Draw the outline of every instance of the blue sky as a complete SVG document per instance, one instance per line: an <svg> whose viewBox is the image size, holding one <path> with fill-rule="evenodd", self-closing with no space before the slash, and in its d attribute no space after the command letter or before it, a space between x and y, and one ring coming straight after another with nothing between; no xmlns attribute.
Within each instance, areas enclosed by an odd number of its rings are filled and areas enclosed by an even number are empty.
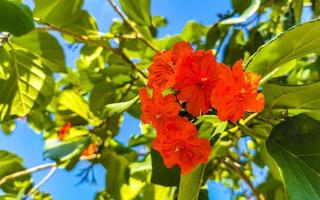
<svg viewBox="0 0 320 200"><path fill-rule="evenodd" d="M181 0L152 0L151 7L152 14L165 16L168 20L168 25L161 29L159 33L161 37L167 35L173 35L181 32L185 24L191 19L202 23L206 25L212 24L218 20L217 14L231 10L231 6L229 0L199 0L195 1ZM73 199L82 200L88 200L93 199L95 192L105 189L105 170L100 166L95 166L95 172L97 180L97 185L84 184L75 186L80 180L76 175L90 163L82 162L77 165L73 171L67 172L64 170L58 170L45 185L40 188L41 191L51 193L55 200L69 200ZM15 130L9 137L0 132L0 149L8 150L13 152L24 158L25 166L29 168L49 161L43 159L43 146L42 135L34 132L30 129L25 121L17 120ZM108 4L106 0L86 0L83 8L89 11L96 19L101 32L106 32L111 24L113 18L119 18ZM139 133L139 121L125 114L125 119L118 138L125 142L133 134ZM229 189L215 182L211 182L208 186L210 190L210 199L228 200L231 199L231 194ZM67 62L67 66L74 67L76 58L79 54L78 50L73 52L68 49L68 44L60 39L60 41L65 50ZM48 171L43 171L32 174L36 183L48 173ZM32 0L24 0L32 9L33 5Z"/></svg>

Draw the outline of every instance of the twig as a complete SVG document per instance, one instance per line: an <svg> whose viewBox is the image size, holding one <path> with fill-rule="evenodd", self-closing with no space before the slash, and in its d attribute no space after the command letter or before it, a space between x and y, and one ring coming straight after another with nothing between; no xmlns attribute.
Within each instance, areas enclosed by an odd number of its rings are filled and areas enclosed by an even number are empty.
<svg viewBox="0 0 320 200"><path fill-rule="evenodd" d="M0 186L7 182L9 180L33 173L39 171L49 168L59 167L57 166L59 165L55 162L51 162L53 163L48 163L40 165L27 169L10 174L6 176L1 179L0 180ZM101 156L98 154L92 154L94 155L86 156L82 156L81 155L80 160L92 160L97 159Z"/></svg>
<svg viewBox="0 0 320 200"><path fill-rule="evenodd" d="M38 189L49 180L50 177L54 174L57 169L57 167L53 166L55 167L52 167L48 174L37 184L28 192L27 196L30 196Z"/></svg>
<svg viewBox="0 0 320 200"><path fill-rule="evenodd" d="M111 6L112 6L115 11L123 20L136 34L138 39L139 38L142 41L148 46L152 49L157 52L159 52L159 50L143 36L143 35L126 16L115 3L113 0L107 0Z"/></svg>
<svg viewBox="0 0 320 200"><path fill-rule="evenodd" d="M238 131L240 127L238 125L234 126L235 127L229 129L226 131L222 132L220 138L224 137L225 136L229 133L234 133ZM254 113L250 115L245 119L241 122L244 125L248 123L257 116L258 116L259 113ZM212 140L214 136L214 134L208 139L211 140Z"/></svg>
<svg viewBox="0 0 320 200"><path fill-rule="evenodd" d="M257 200L261 200L259 192L255 189L251 181L250 180L244 173L240 168L239 166L242 166L237 163L233 162L229 157L225 158L224 163L232 169L245 181L252 191Z"/></svg>
<svg viewBox="0 0 320 200"><path fill-rule="evenodd" d="M34 30L37 31L41 31L48 30L57 31L63 34L69 35L70 36L79 41L81 41L99 46L105 49L113 52L121 56L125 62L127 62L132 68L132 69L136 71L145 78L147 78L147 76L145 72L138 68L122 50L118 48L113 48L108 45L105 40L101 40L103 37L96 39L70 31L42 21L38 18L34 18L34 20L38 22L40 24L45 25L45 27L39 27Z"/></svg>

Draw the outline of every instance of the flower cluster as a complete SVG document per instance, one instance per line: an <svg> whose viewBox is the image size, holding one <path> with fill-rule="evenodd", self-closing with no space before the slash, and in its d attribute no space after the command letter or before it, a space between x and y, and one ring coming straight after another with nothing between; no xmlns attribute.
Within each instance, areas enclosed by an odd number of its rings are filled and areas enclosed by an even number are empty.
<svg viewBox="0 0 320 200"><path fill-rule="evenodd" d="M211 149L209 139L199 138L195 125L180 113L184 111L196 118L211 111L215 111L220 120L224 121L228 120L235 122L242 118L246 112L262 112L264 105L264 95L258 92L258 84L260 80L260 76L252 73L243 71L242 61L237 61L232 68L216 61L215 57L211 51L193 50L189 43L185 42L180 42L175 44L172 50L162 52L155 55L153 64L149 67L148 88L142 88L139 93L141 102L142 114L141 119L143 123L151 124L157 130L157 136L151 146L160 153L164 160L164 164L169 168L175 165L179 166L182 174L188 173L198 164L207 162Z"/></svg>

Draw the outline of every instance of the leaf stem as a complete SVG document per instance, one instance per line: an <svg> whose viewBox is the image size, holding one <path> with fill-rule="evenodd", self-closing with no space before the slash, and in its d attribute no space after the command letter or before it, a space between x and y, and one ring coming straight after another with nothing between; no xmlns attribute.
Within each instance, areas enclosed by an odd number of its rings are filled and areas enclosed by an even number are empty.
<svg viewBox="0 0 320 200"><path fill-rule="evenodd" d="M123 20L136 34L137 38L138 38L148 46L156 52L159 52L159 50L143 36L143 35L135 26L127 17L120 9L115 3L113 0L107 0L111 6L112 6L115 11Z"/></svg>

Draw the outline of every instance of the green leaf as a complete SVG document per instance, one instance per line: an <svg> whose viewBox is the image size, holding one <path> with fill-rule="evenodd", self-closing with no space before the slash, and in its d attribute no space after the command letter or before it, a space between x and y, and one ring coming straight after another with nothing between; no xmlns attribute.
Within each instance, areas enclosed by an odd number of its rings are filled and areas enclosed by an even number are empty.
<svg viewBox="0 0 320 200"><path fill-rule="evenodd" d="M220 24L226 25L233 24L238 24L246 22L249 18L255 14L259 8L261 1L259 0L250 0L250 4L248 8L244 10L242 14L240 16L232 18L226 19L220 22Z"/></svg>
<svg viewBox="0 0 320 200"><path fill-rule="evenodd" d="M177 186L179 185L180 177L180 170L178 166L175 166L171 168L168 168L164 165L163 160L161 156L156 150L152 149L151 148L152 167L152 171L151 182L155 184L163 185L164 186Z"/></svg>
<svg viewBox="0 0 320 200"><path fill-rule="evenodd" d="M304 0L296 0L294 1L293 2L293 7L294 15L296 23L299 23L300 22L301 14L302 16L303 6Z"/></svg>
<svg viewBox="0 0 320 200"><path fill-rule="evenodd" d="M14 120L8 120L8 121L1 123L1 127L3 132L7 135L9 135L13 132L15 128L15 124Z"/></svg>
<svg viewBox="0 0 320 200"><path fill-rule="evenodd" d="M287 199L287 197L283 184L279 181L275 179L271 176L269 175L266 181L261 183L257 188L258 192L262 194L266 198L264 199L281 200Z"/></svg>
<svg viewBox="0 0 320 200"><path fill-rule="evenodd" d="M243 30L234 30L230 38L229 44L226 46L224 54L224 63L230 65L230 66L234 64L235 61L240 59L244 57L244 51L245 39Z"/></svg>
<svg viewBox="0 0 320 200"><path fill-rule="evenodd" d="M320 122L311 118L306 115L300 115L295 117L287 119L287 120L281 123L273 129L270 139L266 142L267 149L270 154L277 163L282 173L283 179L288 195L289 199L320 199L320 151L319 147L320 143Z"/></svg>
<svg viewBox="0 0 320 200"><path fill-rule="evenodd" d="M62 142L55 140L47 140L45 144L44 155L44 157L47 157L59 163L60 166L65 166L68 170L72 169L75 164L76 164L83 152L87 147L90 144L91 140L89 137L82 137L84 138L80 138L73 140L62 141Z"/></svg>
<svg viewBox="0 0 320 200"><path fill-rule="evenodd" d="M30 33L25 35L21 37L17 38L16 37L12 38L12 42L17 45L14 47L18 49L22 48L28 50L33 53L42 58L45 65L49 67L52 72L67 72L66 68L65 57L63 49L55 37L54 37L50 34L46 32L32 32Z"/></svg>
<svg viewBox="0 0 320 200"><path fill-rule="evenodd" d="M107 190L114 199L121 199L121 195L120 190L123 184L129 183L128 182L130 174L129 165L136 157L136 154L133 152L123 153L119 153L106 149L101 154L99 161L107 170L106 180Z"/></svg>
<svg viewBox="0 0 320 200"><path fill-rule="evenodd" d="M45 108L50 102L53 96L54 86L54 81L51 73L46 67L40 58L28 52L20 50L13 50L11 56L11 64L13 68L10 76L8 80L0 80L0 121L7 120L10 116L14 116L23 117L30 113L32 109L33 110L41 110Z"/></svg>
<svg viewBox="0 0 320 200"><path fill-rule="evenodd" d="M21 158L14 154L7 151L0 150L0 167L1 165L0 172L0 179L1 179L7 175L26 169L23 166L23 161ZM31 186L31 182L30 175L25 175L14 179L9 180L3 184L1 184L1 189L5 192L15 194L19 193L19 191L27 187Z"/></svg>
<svg viewBox="0 0 320 200"><path fill-rule="evenodd" d="M318 43L320 36L320 19L315 19L315 20L307 22L303 24L292 27L292 28L276 37L263 46L260 47L255 54L251 56L247 62L247 71L255 72L261 74L262 76L266 76L274 74L283 67L286 65L282 65L294 59L296 59L308 54L316 52L319 52L320 49Z"/></svg>
<svg viewBox="0 0 320 200"><path fill-rule="evenodd" d="M191 172L185 175L182 175L181 178L180 183L178 196L178 200L198 200L199 193L202 181L203 174L205 169L205 165L202 164L197 167Z"/></svg>
<svg viewBox="0 0 320 200"><path fill-rule="evenodd" d="M86 35L92 37L97 37L99 33L97 24L94 18L89 12L82 10L79 13L79 15L76 19L76 20L71 23L73 24L69 24L62 26L63 29L68 30L74 33L77 33L82 35ZM68 40L68 41L75 42L75 41L74 37L64 34L63 33L64 38Z"/></svg>
<svg viewBox="0 0 320 200"><path fill-rule="evenodd" d="M186 41L193 42L199 41L207 34L208 28L205 26L195 21L191 20L185 25L185 26L181 34L181 38Z"/></svg>
<svg viewBox="0 0 320 200"><path fill-rule="evenodd" d="M105 111L109 117L115 114L120 114L126 111L139 100L139 96L136 96L136 97L129 101L125 102L115 103L109 104L105 106Z"/></svg>
<svg viewBox="0 0 320 200"><path fill-rule="evenodd" d="M218 134L223 132L227 126L228 122L221 122L217 116L215 115L202 115L202 116L198 118L198 119L195 123L196 126L198 127L199 137L203 137L208 139L214 135Z"/></svg>
<svg viewBox="0 0 320 200"><path fill-rule="evenodd" d="M232 5L234 10L239 13L243 13L250 5L252 1L250 0L232 0Z"/></svg>
<svg viewBox="0 0 320 200"><path fill-rule="evenodd" d="M0 32L8 32L15 36L20 36L29 32L34 28L34 24L32 15L31 11L29 7L23 4L17 2L6 0L0 0L0 19L2 19L0 22Z"/></svg>
<svg viewBox="0 0 320 200"><path fill-rule="evenodd" d="M39 18L45 22L53 24L57 26L60 26L72 24L81 14L81 7L83 3L83 0L67 0L69 1L61 0L53 0L47 1L39 0L35 0L34 3L35 3L34 16L38 18Z"/></svg>
<svg viewBox="0 0 320 200"><path fill-rule="evenodd" d="M0 46L0 79L8 79L10 75L11 70L12 68L10 64L10 54L6 46Z"/></svg>
<svg viewBox="0 0 320 200"><path fill-rule="evenodd" d="M150 0L121 0L119 1L122 8L128 17L129 19L133 21L139 25L142 25L151 26L151 22L150 5Z"/></svg>
<svg viewBox="0 0 320 200"><path fill-rule="evenodd" d="M263 86L263 92L265 96L266 105L268 109L270 109L273 113L280 114L288 112L288 114L295 115L301 113L305 113L316 119L320 120L320 96L319 92L320 86L320 82L314 84L298 86L283 86L272 84L267 84Z"/></svg>
<svg viewBox="0 0 320 200"><path fill-rule="evenodd" d="M17 200L17 197L15 195L11 194L6 194L2 196L0 196L0 200Z"/></svg>
<svg viewBox="0 0 320 200"><path fill-rule="evenodd" d="M74 91L72 90L65 90L59 95L58 99L58 103L57 107L58 111L64 113L67 118L70 117L70 112L75 114L79 116L85 120L89 123L95 126L99 125L102 121L99 119L91 112L87 103L83 98L83 97Z"/></svg>

